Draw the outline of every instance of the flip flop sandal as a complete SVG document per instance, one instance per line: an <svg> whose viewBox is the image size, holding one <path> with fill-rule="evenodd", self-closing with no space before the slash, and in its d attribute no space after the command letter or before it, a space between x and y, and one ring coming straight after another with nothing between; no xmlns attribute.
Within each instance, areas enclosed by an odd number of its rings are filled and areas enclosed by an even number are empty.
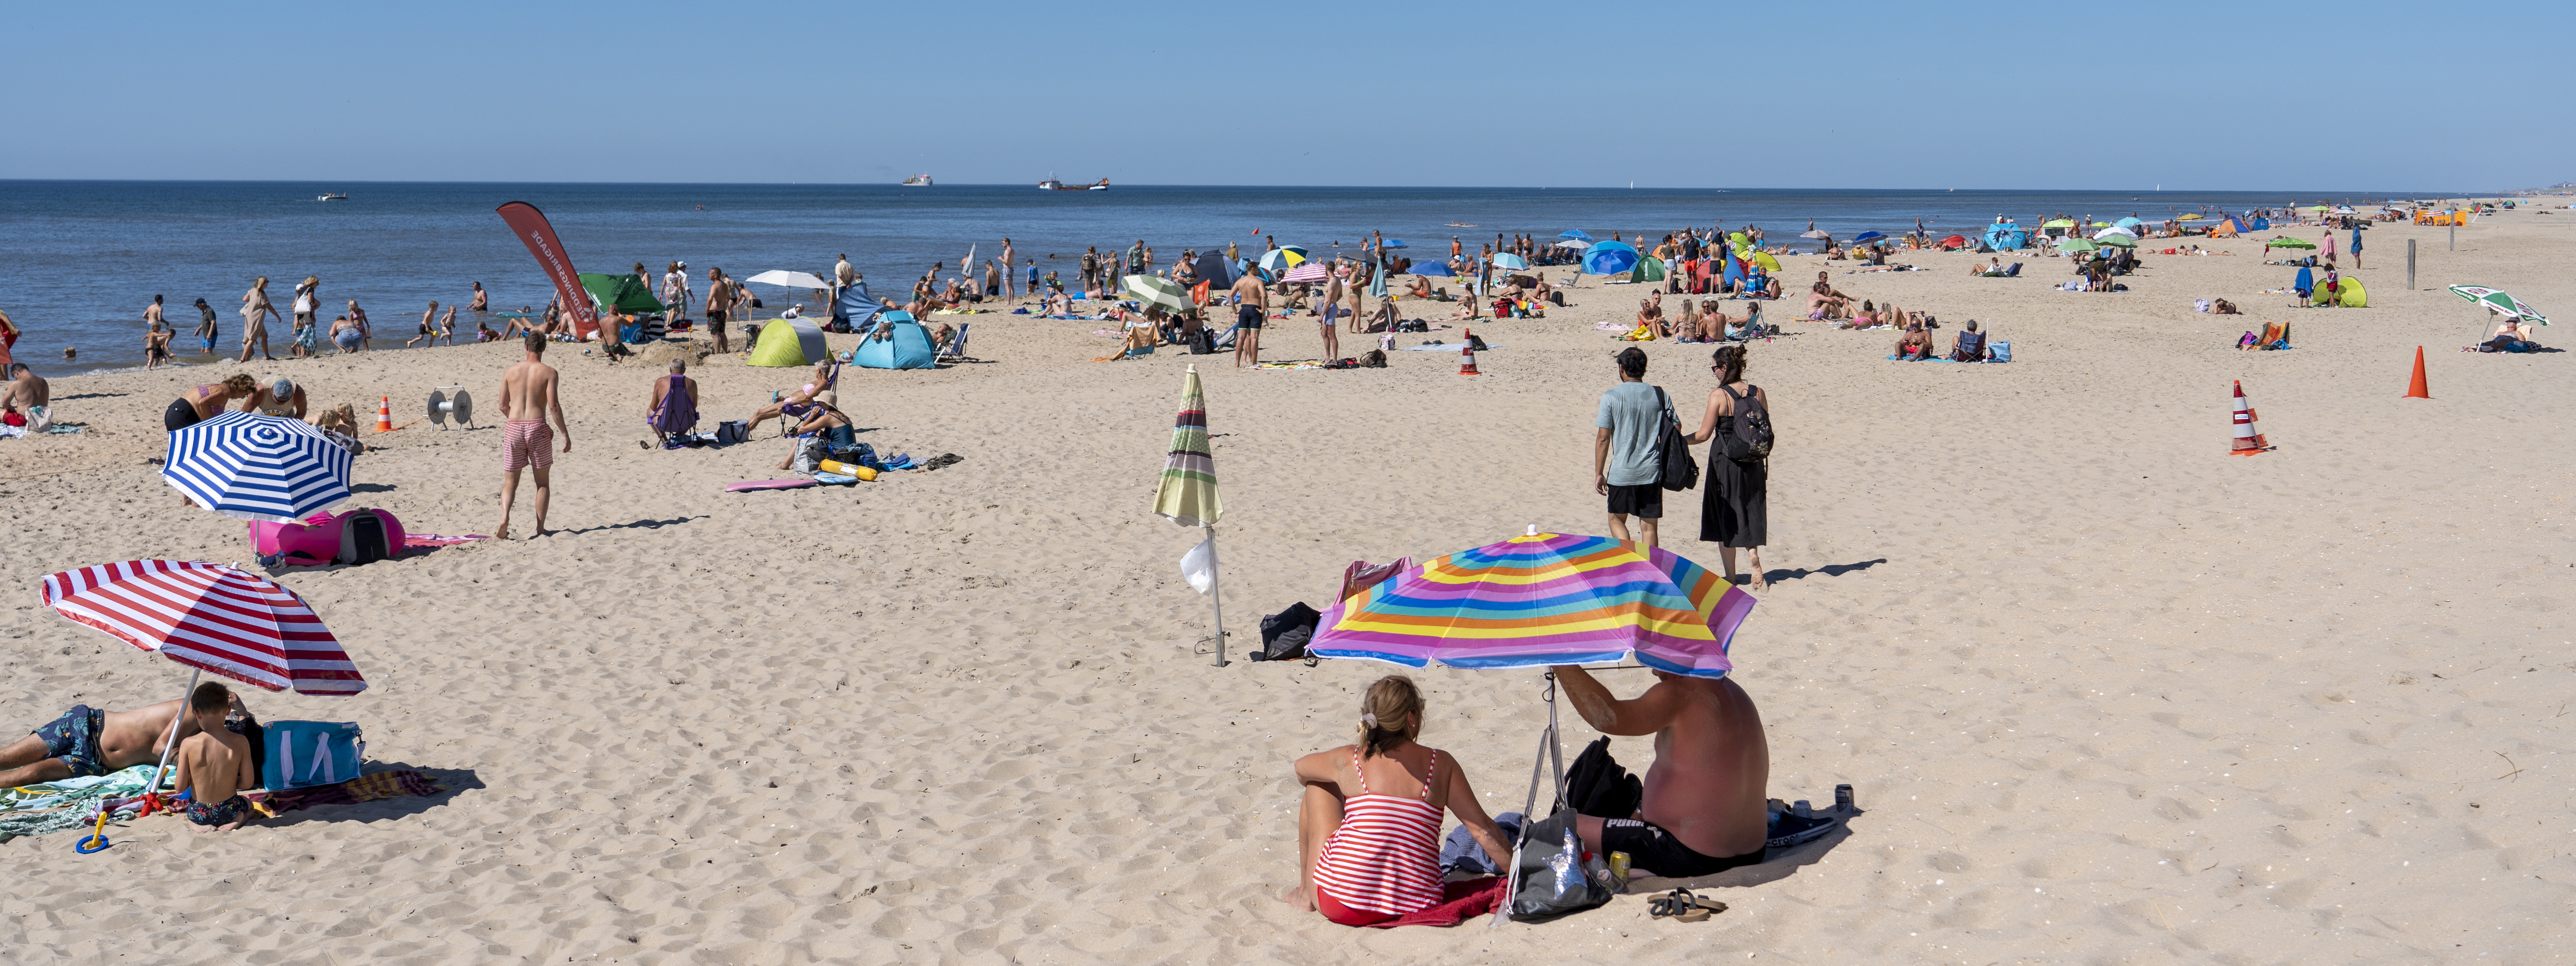
<svg viewBox="0 0 2576 966"><path fill-rule="evenodd" d="M1672 893L1654 898L1649 903L1650 918L1674 918L1678 921L1687 923L1705 921L1712 913L1723 912L1727 908L1724 903L1699 898L1686 888L1677 888Z"/></svg>

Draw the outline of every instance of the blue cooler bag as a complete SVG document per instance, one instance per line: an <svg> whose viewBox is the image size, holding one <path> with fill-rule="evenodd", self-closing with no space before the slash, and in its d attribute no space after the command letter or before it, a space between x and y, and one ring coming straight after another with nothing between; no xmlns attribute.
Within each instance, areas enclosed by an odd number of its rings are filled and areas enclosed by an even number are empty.
<svg viewBox="0 0 2576 966"><path fill-rule="evenodd" d="M365 746L359 724L306 721L275 721L264 723L265 760L261 770L262 786L271 791L340 783L358 777Z"/></svg>

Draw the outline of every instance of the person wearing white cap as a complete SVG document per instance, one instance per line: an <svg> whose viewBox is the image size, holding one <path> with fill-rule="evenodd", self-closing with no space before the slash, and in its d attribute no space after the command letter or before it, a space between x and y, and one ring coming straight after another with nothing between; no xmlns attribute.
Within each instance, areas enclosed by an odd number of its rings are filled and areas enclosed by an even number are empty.
<svg viewBox="0 0 2576 966"><path fill-rule="evenodd" d="M285 377L277 377L262 385L246 400L241 411L303 419L308 411L305 392Z"/></svg>

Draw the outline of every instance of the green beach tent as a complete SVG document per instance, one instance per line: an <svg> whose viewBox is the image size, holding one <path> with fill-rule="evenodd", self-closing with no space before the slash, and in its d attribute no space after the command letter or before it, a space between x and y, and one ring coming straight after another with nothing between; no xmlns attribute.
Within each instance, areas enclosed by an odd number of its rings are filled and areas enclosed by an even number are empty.
<svg viewBox="0 0 2576 966"><path fill-rule="evenodd" d="M1666 267L1662 260L1649 256L1641 258L1637 265L1631 270L1629 282L1658 282L1666 280Z"/></svg>
<svg viewBox="0 0 2576 966"><path fill-rule="evenodd" d="M663 313L667 308L653 296L634 274L615 275L596 273L580 273L579 278L583 286L601 309L627 314L645 315Z"/></svg>
<svg viewBox="0 0 2576 966"><path fill-rule="evenodd" d="M746 361L746 365L768 367L790 367L806 365L813 360L807 360L795 321L782 318L763 323L756 345Z"/></svg>

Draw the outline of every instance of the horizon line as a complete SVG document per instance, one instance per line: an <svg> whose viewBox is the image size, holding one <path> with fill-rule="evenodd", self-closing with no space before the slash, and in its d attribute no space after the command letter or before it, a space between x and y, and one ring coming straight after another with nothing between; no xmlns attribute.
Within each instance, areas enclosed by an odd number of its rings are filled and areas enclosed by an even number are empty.
<svg viewBox="0 0 2576 966"><path fill-rule="evenodd" d="M1886 192L1934 194L1955 193L2233 193L2242 194L2320 192L2328 194L2433 195L2440 197L2500 196L2517 192L2543 192L2545 187L2464 192L2455 190L2395 192L2383 189L2263 188L1999 188L1866 188L1803 186L1744 186L1728 187L1540 185L1328 185L1182 183L1172 184L1131 183L1112 188L1192 188L1422 190L1532 190L1733 192L1737 191ZM179 178L139 179L0 177L0 183L157 184L445 185L601 185L689 187L905 187L900 182L780 181L671 181L466 180ZM1030 187L1035 182L954 182L926 187Z"/></svg>

